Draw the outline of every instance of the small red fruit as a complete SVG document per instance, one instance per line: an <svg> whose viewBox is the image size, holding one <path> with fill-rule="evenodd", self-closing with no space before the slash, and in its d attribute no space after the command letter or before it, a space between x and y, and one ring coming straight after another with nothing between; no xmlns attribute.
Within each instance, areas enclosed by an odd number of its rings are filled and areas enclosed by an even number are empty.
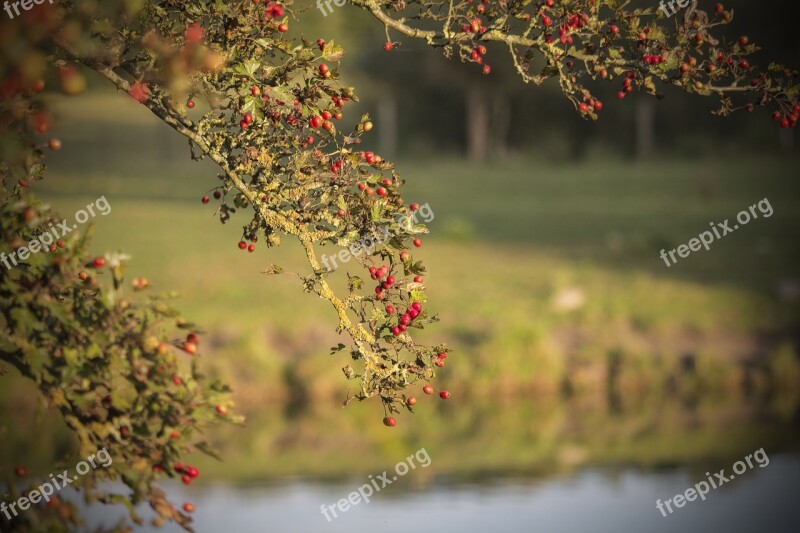
<svg viewBox="0 0 800 533"><path fill-rule="evenodd" d="M187 108L192 109L195 107L195 102L192 100L188 100L186 104Z"/></svg>
<svg viewBox="0 0 800 533"><path fill-rule="evenodd" d="M193 479L198 477L199 475L199 471L200 470L195 467L191 466L186 469L186 473Z"/></svg>
<svg viewBox="0 0 800 533"><path fill-rule="evenodd" d="M423 391L425 394L429 394L429 395L433 393L433 387L429 384L427 384L423 386Z"/></svg>
<svg viewBox="0 0 800 533"><path fill-rule="evenodd" d="M491 70L491 67L488 65L484 65L482 71L484 75L486 75L490 74Z"/></svg>
<svg viewBox="0 0 800 533"><path fill-rule="evenodd" d="M210 200L208 196L203 196L201 200L203 204L208 204Z"/></svg>
<svg viewBox="0 0 800 533"><path fill-rule="evenodd" d="M191 355L193 355L197 353L197 346L195 343L189 342L185 342L183 345L183 350L187 353Z"/></svg>
<svg viewBox="0 0 800 533"><path fill-rule="evenodd" d="M413 397L408 397L406 400L406 404L409 406L414 406L417 402L416 398L412 396Z"/></svg>
<svg viewBox="0 0 800 533"><path fill-rule="evenodd" d="M394 314L396 310L394 306L390 304L385 307L386 313L390 315Z"/></svg>
<svg viewBox="0 0 800 533"><path fill-rule="evenodd" d="M247 248L247 243L244 241L240 241L238 244L239 249L243 250Z"/></svg>
<svg viewBox="0 0 800 533"><path fill-rule="evenodd" d="M392 50L393 48L393 44L390 42L386 42L384 45L384 50L388 52Z"/></svg>
<svg viewBox="0 0 800 533"><path fill-rule="evenodd" d="M449 398L450 397L450 393L447 391L441 391L439 395L441 399L445 400Z"/></svg>
<svg viewBox="0 0 800 533"><path fill-rule="evenodd" d="M255 245L254 244L250 244L248 247L248 252L252 253L255 249Z"/></svg>
<svg viewBox="0 0 800 533"><path fill-rule="evenodd" d="M217 405L215 409L218 414L223 416L227 414L227 410L225 406L221 405Z"/></svg>
<svg viewBox="0 0 800 533"><path fill-rule="evenodd" d="M183 381L181 377L177 375L174 375L172 379L173 383L177 386L179 386L183 384Z"/></svg>
<svg viewBox="0 0 800 533"><path fill-rule="evenodd" d="M288 25L284 23L282 23L278 25L278 31L282 33L288 32Z"/></svg>
<svg viewBox="0 0 800 533"><path fill-rule="evenodd" d="M50 139L48 144L50 149L54 151L59 151L62 147L62 143L59 139L55 138L51 139Z"/></svg>
<svg viewBox="0 0 800 533"><path fill-rule="evenodd" d="M101 268L105 266L106 262L105 258L102 257L98 257L94 259L93 264L95 268Z"/></svg>
<svg viewBox="0 0 800 533"><path fill-rule="evenodd" d="M395 418L391 417L385 417L383 420L384 425L388 426L389 427L393 427L397 424Z"/></svg>
<svg viewBox="0 0 800 533"><path fill-rule="evenodd" d="M192 480L190 476L185 474L181 478L183 484L187 485L191 484Z"/></svg>
<svg viewBox="0 0 800 533"><path fill-rule="evenodd" d="M189 513L193 513L195 510L195 506L192 502L188 502L183 505L183 508L184 512Z"/></svg>
<svg viewBox="0 0 800 533"><path fill-rule="evenodd" d="M414 246L419 248L420 247L422 246L422 240L419 238L415 238L413 241Z"/></svg>
<svg viewBox="0 0 800 533"><path fill-rule="evenodd" d="M28 469L23 466L19 466L15 468L15 475L20 478L25 478L28 474Z"/></svg>

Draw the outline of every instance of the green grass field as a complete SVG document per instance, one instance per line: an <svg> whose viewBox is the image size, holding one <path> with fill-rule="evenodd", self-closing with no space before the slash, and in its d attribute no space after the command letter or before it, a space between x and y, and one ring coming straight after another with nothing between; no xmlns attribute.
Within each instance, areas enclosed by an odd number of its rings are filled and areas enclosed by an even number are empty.
<svg viewBox="0 0 800 533"><path fill-rule="evenodd" d="M523 407L506 409L496 422L498 436L535 417L537 429L515 434L506 448L492 441L493 456L472 464L502 468L517 464L533 468L564 453L564 416L587 412L586 432L601 422L613 426L599 438L576 436L580 462L638 458L645 464L680 460L670 448L643 454L669 426L644 431L648 418L613 421L573 399L546 412L530 404L568 392L608 405L620 402L635 411L637 399L647 398L647 406L658 406L664 397L696 398L699 393L740 396L743 379L760 395L777 388L791 392L800 374L792 344L800 310L794 287L798 285L800 201L795 160L782 159L621 161L590 160L573 164L538 163L535 154L480 166L456 159L397 161L410 201L429 204L436 215L419 256L427 262L430 302L442 321L424 332L423 340L446 341L455 351L438 379L470 408L459 413L451 405L402 424L409 446L427 428L444 423L465 442L464 454L487 443L473 431L490 432L492 411L481 402L523 397ZM185 317L204 325L208 335L202 351L207 366L233 383L240 407L257 421L243 433L223 432L238 443L232 470L244 470L241 461L267 449L281 452L260 464L253 475L297 472L338 473L359 466L350 459L332 466L329 459L346 446L383 450L394 445L381 435L379 403L329 411L344 397L348 384L338 371L347 361L329 355L328 347L345 340L335 334L335 315L322 301L302 293L295 277L261 275L262 268L275 262L288 270L307 271L294 244L250 254L238 250L238 219L223 227L198 199L216 184L214 166L190 161L186 143L134 103L102 93L58 103L64 149L50 158L51 175L32 189L66 217L104 194L113 208L109 215L95 219L94 249L98 254L119 249L131 254L130 275L150 278L155 290L179 290ZM760 218L667 268L659 257L661 248L672 248L766 197L775 211L771 218ZM310 429L321 425L337 435L336 444L318 452L320 464L307 464L302 451L319 445ZM701 456L713 450L712 436L699 434L685 453ZM298 397L324 413L297 415ZM533 433L546 440L533 447L517 446ZM788 401L779 411L791 411L795 396ZM374 421L363 440L358 433ZM625 446L621 441L645 431ZM223 449L232 444L219 436Z"/></svg>

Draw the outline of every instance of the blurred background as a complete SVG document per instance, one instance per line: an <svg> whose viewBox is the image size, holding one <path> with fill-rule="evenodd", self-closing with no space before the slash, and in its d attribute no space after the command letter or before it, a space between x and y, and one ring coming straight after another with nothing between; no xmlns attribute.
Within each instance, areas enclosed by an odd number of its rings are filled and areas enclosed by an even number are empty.
<svg viewBox="0 0 800 533"><path fill-rule="evenodd" d="M800 514L794 502L800 483L800 365L798 354L800 303L800 202L798 141L791 130L780 130L765 109L724 118L712 116L716 101L665 90L665 100L634 94L617 101L615 82L598 91L604 106L597 123L583 121L553 83L527 87L517 78L502 49L489 47L490 77L407 38L387 54L383 27L349 4L325 16L309 2L302 21L291 22L292 35L333 40L347 49L340 71L346 84L355 86L361 102L347 106L343 122L351 125L366 112L376 124L364 147L393 160L406 181L406 201L429 204L435 215L420 255L428 263L428 295L442 322L424 332L424 341L447 342L453 350L435 385L453 394L447 403L418 391L417 415L400 414L396 429L382 426L383 409L377 400L340 408L349 387L339 369L348 361L327 349L340 342L331 308L303 293L294 278L260 274L272 262L294 271L303 269L303 258L293 244L249 254L238 251L239 220L222 227L200 198L217 184L214 165L190 161L187 143L138 104L89 75L90 91L78 97L52 97L62 151L49 155L51 175L33 189L66 217L105 194L113 212L95 220L93 247L98 254L121 249L132 255L129 277L148 277L156 291L178 289L186 318L204 325L203 366L233 384L238 410L249 417L245 428L225 427L209 436L225 461L196 457L202 476L191 488L166 483L176 501L194 501L197 531L346 531L364 527L388 531L709 531L790 531ZM46 476L54 460L74 454L74 445L57 416L39 412L34 387L12 378L1 391L0 456ZM775 16L780 5L737 2L728 40L745 33L769 52L763 56L798 68L798 35L791 17ZM771 460L665 518L655 507L656 499L667 499L762 447ZM319 512L422 447L431 457L430 467L415 470L330 523ZM659 256L767 197L773 210L668 268Z"/></svg>

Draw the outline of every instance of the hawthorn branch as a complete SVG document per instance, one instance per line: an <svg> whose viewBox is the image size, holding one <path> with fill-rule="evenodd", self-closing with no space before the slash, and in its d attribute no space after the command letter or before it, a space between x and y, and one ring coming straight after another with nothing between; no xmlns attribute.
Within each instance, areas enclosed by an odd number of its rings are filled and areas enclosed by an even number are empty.
<svg viewBox="0 0 800 533"><path fill-rule="evenodd" d="M190 140L204 153L221 168L238 189L256 209L264 222L287 234L293 235L301 242L310 265L318 277L319 288L317 294L332 305L337 313L341 330L347 331L364 357L367 367L374 372L378 372L379 359L370 346L376 339L359 323L355 325L347 314L347 306L334 292L327 282L323 274L318 274L322 269L317 259L309 232L305 230L288 218L268 209L264 204L259 205L258 194L250 189L239 174L231 167L227 159L210 145L205 138L194 131L191 122L155 98L148 98L143 104L154 114L172 128ZM61 47L70 57L98 73L122 91L128 93L130 89L130 82L118 74L110 67L74 54L65 47Z"/></svg>

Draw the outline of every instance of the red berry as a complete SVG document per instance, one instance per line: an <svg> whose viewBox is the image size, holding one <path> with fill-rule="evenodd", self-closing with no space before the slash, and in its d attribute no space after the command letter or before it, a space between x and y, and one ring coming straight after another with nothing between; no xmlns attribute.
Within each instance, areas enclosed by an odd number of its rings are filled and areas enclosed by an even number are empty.
<svg viewBox="0 0 800 533"><path fill-rule="evenodd" d="M310 119L309 123L310 127L315 128L317 128L322 124L323 120L321 116L315 115Z"/></svg>
<svg viewBox="0 0 800 533"><path fill-rule="evenodd" d="M405 262L406 261L410 258L410 254L406 251L402 251L404 252L401 252L399 258L400 256L401 261Z"/></svg>
<svg viewBox="0 0 800 533"><path fill-rule="evenodd" d="M383 420L384 425L388 426L389 427L394 427L396 424L396 420L392 417L385 417Z"/></svg>
<svg viewBox="0 0 800 533"><path fill-rule="evenodd" d="M581 102L579 106L579 110L583 113L586 113L588 110L588 106L585 102Z"/></svg>
<svg viewBox="0 0 800 533"><path fill-rule="evenodd" d="M243 241L240 241L238 244L239 249L243 250L247 248L247 243Z"/></svg>
<svg viewBox="0 0 800 533"><path fill-rule="evenodd" d="M249 126L248 124L245 120L241 120L239 124L241 129L243 130L248 128Z"/></svg>
<svg viewBox="0 0 800 533"><path fill-rule="evenodd" d="M191 478L190 476L185 474L181 478L183 484L187 485L191 484L192 479Z"/></svg>
<svg viewBox="0 0 800 533"><path fill-rule="evenodd" d="M788 128L790 124L789 119L787 118L783 118L780 122L781 129L782 128Z"/></svg>
<svg viewBox="0 0 800 533"><path fill-rule="evenodd" d="M716 3L714 9L716 13L721 13L724 11L724 7L723 4L720 3Z"/></svg>
<svg viewBox="0 0 800 533"><path fill-rule="evenodd" d="M195 506L192 502L188 502L183 505L183 510L187 513L193 513L195 510Z"/></svg>
<svg viewBox="0 0 800 533"><path fill-rule="evenodd" d="M95 268L101 268L105 266L106 262L105 258L102 257L98 257L94 259L93 264Z"/></svg>
<svg viewBox="0 0 800 533"><path fill-rule="evenodd" d="M551 25L552 21L549 16L544 15L541 17L542 23L545 27L549 27Z"/></svg>
<svg viewBox="0 0 800 533"><path fill-rule="evenodd" d="M621 91L618 91L617 94L617 98L619 99L623 99L625 96L625 92Z"/></svg>
<svg viewBox="0 0 800 533"><path fill-rule="evenodd" d="M386 313L390 315L394 314L396 310L394 306L390 304L385 307Z"/></svg>
<svg viewBox="0 0 800 533"><path fill-rule="evenodd" d="M776 111L772 114L772 119L775 120L779 120L781 119L781 115L780 112Z"/></svg>
<svg viewBox="0 0 800 533"><path fill-rule="evenodd" d="M178 386L182 385L183 381L181 377L177 375L174 375L172 379L173 383L177 386Z"/></svg>
<svg viewBox="0 0 800 533"><path fill-rule="evenodd" d="M316 40L316 42L317 46L321 49L324 48L325 44L325 42L322 38Z"/></svg>
<svg viewBox="0 0 800 533"><path fill-rule="evenodd" d="M746 59L741 59L739 62L739 64L740 68L744 69L748 69L750 65L748 60Z"/></svg>
<svg viewBox="0 0 800 533"><path fill-rule="evenodd" d="M278 25L278 30L279 32L284 33L288 31L288 25L284 23L282 23Z"/></svg>
<svg viewBox="0 0 800 533"><path fill-rule="evenodd" d="M192 355L196 354L197 350L197 346L195 343L186 341L183 345L183 350L187 353L191 355Z"/></svg>
<svg viewBox="0 0 800 533"><path fill-rule="evenodd" d="M325 64L323 63L319 65L318 69L320 73L324 75L325 73L329 71L329 67Z"/></svg>
<svg viewBox="0 0 800 533"><path fill-rule="evenodd" d="M414 278L414 282L417 283L421 283L423 282L423 278L420 276L415 276Z"/></svg>
<svg viewBox="0 0 800 533"><path fill-rule="evenodd" d="M199 470L195 467L191 466L186 469L186 473L193 479L198 477L199 475Z"/></svg>
<svg viewBox="0 0 800 533"><path fill-rule="evenodd" d="M412 211L417 211L419 208L419 204L415 203L411 203L413 204L410 204L409 209Z"/></svg>
<svg viewBox="0 0 800 533"><path fill-rule="evenodd" d="M248 247L248 252L252 252L251 253L255 250L255 246L254 244L250 244Z"/></svg>
<svg viewBox="0 0 800 533"><path fill-rule="evenodd" d="M419 311L421 311L421 308L422 306L420 302L414 301L411 306L414 310Z"/></svg>
<svg viewBox="0 0 800 533"><path fill-rule="evenodd" d="M222 193L221 192L217 190L216 192L215 190L213 194L215 199L220 199L222 195Z"/></svg>
<svg viewBox="0 0 800 533"><path fill-rule="evenodd" d="M376 191L378 195L383 197L387 196L388 192L387 191L384 187L378 187Z"/></svg>
<svg viewBox="0 0 800 533"><path fill-rule="evenodd" d="M28 469L23 466L19 466L15 468L15 475L20 478L26 477L28 474Z"/></svg>
<svg viewBox="0 0 800 533"><path fill-rule="evenodd" d="M439 395L441 399L447 400L450 396L450 393L447 391L441 391Z"/></svg>
<svg viewBox="0 0 800 533"><path fill-rule="evenodd" d="M619 33L619 28L615 25L611 25L609 28L610 32L615 35Z"/></svg>
<svg viewBox="0 0 800 533"><path fill-rule="evenodd" d="M422 242L420 238L415 238L413 241L414 246L419 248L420 247L422 246Z"/></svg>
<svg viewBox="0 0 800 533"><path fill-rule="evenodd" d="M198 336L194 333L191 333L187 335L186 341L191 343L198 344L199 340Z"/></svg>
<svg viewBox="0 0 800 533"><path fill-rule="evenodd" d="M415 397L411 396L413 397L408 397L406 400L406 404L409 406L411 406L415 405L417 401Z"/></svg>
<svg viewBox="0 0 800 533"><path fill-rule="evenodd" d="M594 108L597 112L598 111L602 110L603 106L603 105L601 101L596 101L594 105Z"/></svg>
<svg viewBox="0 0 800 533"><path fill-rule="evenodd" d="M429 384L427 384L423 386L423 391L424 393L429 395L433 393L433 387Z"/></svg>
<svg viewBox="0 0 800 533"><path fill-rule="evenodd" d="M253 120L253 118L252 114L248 112L244 114L243 119L248 125L252 124Z"/></svg>
<svg viewBox="0 0 800 533"><path fill-rule="evenodd" d="M203 204L208 204L210 200L208 196L203 196L201 200Z"/></svg>
<svg viewBox="0 0 800 533"><path fill-rule="evenodd" d="M386 42L384 45L384 50L388 52L392 50L393 48L393 44L390 42Z"/></svg>
<svg viewBox="0 0 800 533"><path fill-rule="evenodd" d="M484 75L486 75L490 74L491 70L491 67L488 65L484 65L482 71Z"/></svg>
<svg viewBox="0 0 800 533"><path fill-rule="evenodd" d="M391 329L392 332L394 336L399 336L401 333L399 326L393 326Z"/></svg>

